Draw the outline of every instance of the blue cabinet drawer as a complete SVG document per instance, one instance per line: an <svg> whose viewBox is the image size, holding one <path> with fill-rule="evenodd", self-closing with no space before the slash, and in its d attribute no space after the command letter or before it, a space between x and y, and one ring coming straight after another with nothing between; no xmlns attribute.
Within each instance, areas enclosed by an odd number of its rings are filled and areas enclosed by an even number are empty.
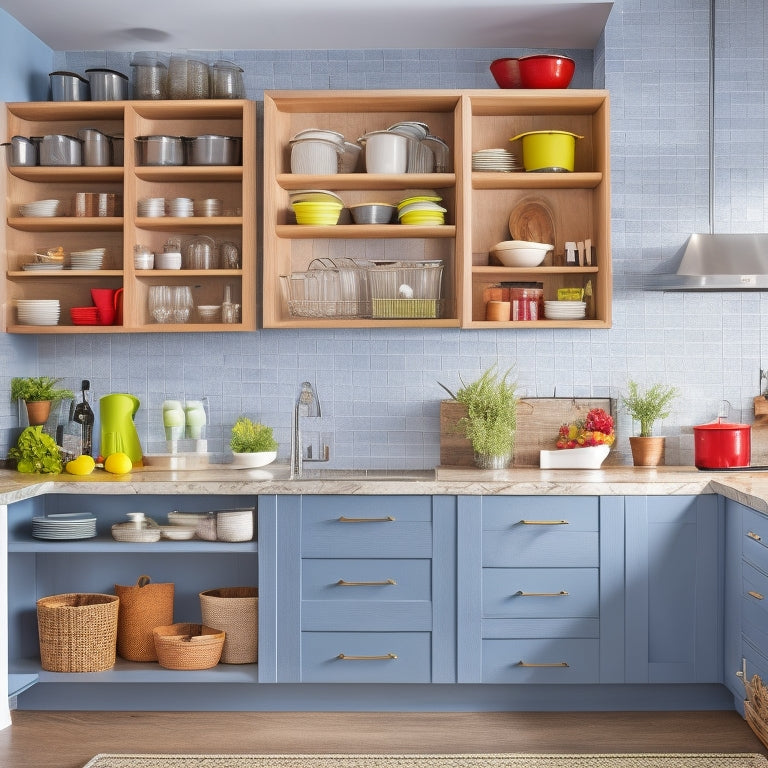
<svg viewBox="0 0 768 768"><path fill-rule="evenodd" d="M554 684L577 683L595 683L599 681L599 639L573 639L539 638L535 639L484 639L482 643L483 660L482 667L482 681L486 683L550 683Z"/></svg>
<svg viewBox="0 0 768 768"><path fill-rule="evenodd" d="M744 506L742 520L742 535L743 557L750 562L768 574L768 517Z"/></svg>
<svg viewBox="0 0 768 768"><path fill-rule="evenodd" d="M764 653L768 656L768 576L745 561L742 565L742 631L745 637Z"/></svg>
<svg viewBox="0 0 768 768"><path fill-rule="evenodd" d="M431 561L427 559L304 559L302 561L302 600L322 601L359 601L376 602L400 600L431 600Z"/></svg>
<svg viewBox="0 0 768 768"><path fill-rule="evenodd" d="M431 679L431 632L302 632L302 682L359 683L428 683Z"/></svg>
<svg viewBox="0 0 768 768"><path fill-rule="evenodd" d="M391 496L373 497L343 496L311 496L302 499L302 531L301 554L305 557L400 557L429 558L432 553L432 497Z"/></svg>
<svg viewBox="0 0 768 768"><path fill-rule="evenodd" d="M545 530L554 529L566 529L570 531L597 531L599 519L599 501L596 497L510 496L483 497L482 516L482 526L484 531L505 530L524 521L534 524L538 524L537 529Z"/></svg>
<svg viewBox="0 0 768 768"><path fill-rule="evenodd" d="M583 617L598 617L599 610L598 570L594 568L483 568L483 617L536 618Z"/></svg>

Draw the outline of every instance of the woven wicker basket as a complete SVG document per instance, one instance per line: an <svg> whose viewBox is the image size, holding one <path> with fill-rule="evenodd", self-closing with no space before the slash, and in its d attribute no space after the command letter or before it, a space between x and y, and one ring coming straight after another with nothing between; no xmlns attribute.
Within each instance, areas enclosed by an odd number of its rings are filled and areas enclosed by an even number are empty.
<svg viewBox="0 0 768 768"><path fill-rule="evenodd" d="M115 665L119 598L113 595L85 593L68 593L41 598L37 602L37 611L41 664L44 670L56 672L90 672L107 670Z"/></svg>
<svg viewBox="0 0 768 768"><path fill-rule="evenodd" d="M153 635L158 662L162 666L169 669L186 670L206 669L215 666L220 660L226 633L201 624L179 623L153 628Z"/></svg>
<svg viewBox="0 0 768 768"><path fill-rule="evenodd" d="M115 585L115 593L120 599L118 618L117 643L117 654L126 660L135 661L157 661L157 656L152 632L155 627L169 625L173 622L174 583L150 583L150 576L141 575L134 586Z"/></svg>
<svg viewBox="0 0 768 768"><path fill-rule="evenodd" d="M768 691L757 674L749 680L744 680L748 698L745 702L745 718L752 729L764 745L768 748Z"/></svg>
<svg viewBox="0 0 768 768"><path fill-rule="evenodd" d="M220 661L229 664L240 664L255 663L257 659L258 633L258 589L254 587L232 587L204 591L200 593L202 621L205 625L225 631L226 636Z"/></svg>

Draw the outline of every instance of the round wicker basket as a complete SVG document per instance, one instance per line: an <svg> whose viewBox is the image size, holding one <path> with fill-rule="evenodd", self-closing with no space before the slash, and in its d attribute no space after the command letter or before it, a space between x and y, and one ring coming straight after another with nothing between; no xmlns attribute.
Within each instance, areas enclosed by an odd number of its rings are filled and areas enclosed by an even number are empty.
<svg viewBox="0 0 768 768"><path fill-rule="evenodd" d="M180 623L153 628L153 635L158 662L162 666L169 669L190 670L207 669L217 665L220 659L225 639L225 632L201 624Z"/></svg>
<svg viewBox="0 0 768 768"><path fill-rule="evenodd" d="M205 625L222 630L226 633L221 659L221 663L234 664L256 663L257 659L258 633L258 587L232 587L208 590L200 593L202 621Z"/></svg>

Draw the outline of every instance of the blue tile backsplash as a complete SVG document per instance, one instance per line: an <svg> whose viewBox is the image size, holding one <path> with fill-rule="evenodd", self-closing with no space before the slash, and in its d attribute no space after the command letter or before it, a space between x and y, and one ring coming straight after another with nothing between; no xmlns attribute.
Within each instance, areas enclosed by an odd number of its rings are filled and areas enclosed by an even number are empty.
<svg viewBox="0 0 768 768"><path fill-rule="evenodd" d="M768 232L766 150L768 127L765 74L768 69L768 15L761 0L715 2L714 163L710 163L709 1L703 0L616 0L598 49L563 51L577 60L576 88L606 87L611 93L612 232L614 284L613 327L608 330L549 329L484 331L447 329L265 330L243 334L161 334L6 337L0 341L4 364L2 386L14 375L33 372L62 376L71 387L88 377L97 396L127 390L142 400L136 423L146 452L164 451L159 408L164 398L207 396L211 408L210 450L225 452L230 424L243 412L274 426L282 458L289 454L291 409L302 379L313 380L323 404L322 430L331 437L331 466L419 468L438 464L440 381L453 389L496 361L502 367L514 365L521 395L617 397L629 376L645 384L660 381L677 385L684 394L659 432L668 435L667 464L693 462L692 425L714 419L726 399L731 420L752 421L752 398L760 392L759 369L768 366L768 293L655 293L642 290L647 274L674 271L688 235L693 232ZM487 66L493 58L528 52L504 49L346 51L184 51L208 60L228 58L243 66L247 97L259 101L267 89L496 88ZM129 53L52 51L51 69L81 70L103 65L129 73ZM0 451L4 454L19 424L15 405L0 405ZM632 424L619 410L617 450L627 456Z"/></svg>

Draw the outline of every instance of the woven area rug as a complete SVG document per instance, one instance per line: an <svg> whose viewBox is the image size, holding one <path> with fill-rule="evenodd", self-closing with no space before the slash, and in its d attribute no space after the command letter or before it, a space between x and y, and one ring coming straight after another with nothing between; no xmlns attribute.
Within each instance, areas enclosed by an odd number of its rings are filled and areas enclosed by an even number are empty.
<svg viewBox="0 0 768 768"><path fill-rule="evenodd" d="M768 768L768 760L760 754L669 754L593 754L569 755L565 754L521 755L503 754L419 755L181 755L143 754L127 755L99 754L88 762L84 768Z"/></svg>

